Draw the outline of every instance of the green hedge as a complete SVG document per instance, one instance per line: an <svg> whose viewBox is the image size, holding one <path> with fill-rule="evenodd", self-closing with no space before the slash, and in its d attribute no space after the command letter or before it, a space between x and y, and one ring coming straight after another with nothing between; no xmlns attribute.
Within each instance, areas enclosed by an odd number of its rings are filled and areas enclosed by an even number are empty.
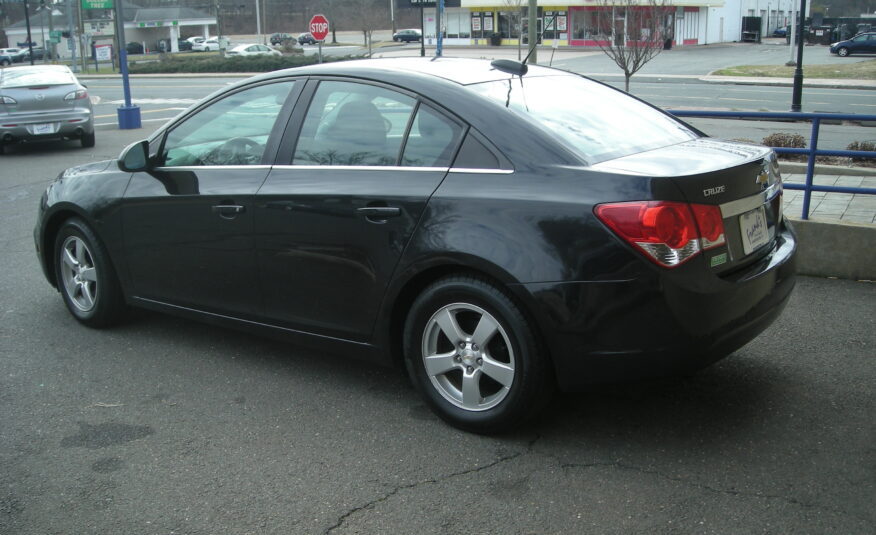
<svg viewBox="0 0 876 535"><path fill-rule="evenodd" d="M186 73L262 72L266 72L318 63L318 57L314 55L262 56L225 58L220 56L198 57L190 57L170 57L157 61L133 64L129 65L129 73L136 74ZM343 57L324 57L323 61L328 62L353 59L358 57L345 56Z"/></svg>

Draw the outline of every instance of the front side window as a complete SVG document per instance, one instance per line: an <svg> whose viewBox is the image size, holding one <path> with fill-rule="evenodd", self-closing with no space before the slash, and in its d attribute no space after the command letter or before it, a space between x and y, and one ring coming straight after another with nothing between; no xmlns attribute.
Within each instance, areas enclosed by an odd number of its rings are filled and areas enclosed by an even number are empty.
<svg viewBox="0 0 876 535"><path fill-rule="evenodd" d="M258 86L231 94L199 111L169 132L160 159L162 167L236 165L260 165L269 136L281 109L295 82L287 81Z"/></svg>
<svg viewBox="0 0 876 535"><path fill-rule="evenodd" d="M295 150L293 164L301 165L386 166L397 165L401 146L415 103L414 98L383 88L364 84L348 82L325 81L320 83L306 114Z"/></svg>
<svg viewBox="0 0 876 535"><path fill-rule="evenodd" d="M471 89L519 114L558 139L591 164L615 158L684 142L700 136L679 121L622 92L581 77L564 75L556 76L515 77L504 80L468 85Z"/></svg>

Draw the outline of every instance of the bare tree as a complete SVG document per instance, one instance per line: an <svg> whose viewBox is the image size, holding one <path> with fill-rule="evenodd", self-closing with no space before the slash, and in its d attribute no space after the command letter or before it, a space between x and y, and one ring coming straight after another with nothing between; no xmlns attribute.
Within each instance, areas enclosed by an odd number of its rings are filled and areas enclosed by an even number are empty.
<svg viewBox="0 0 876 535"><path fill-rule="evenodd" d="M518 42L518 61L522 59L522 48L523 36L521 31L522 7L525 0L502 0L502 5L506 7L506 12L510 15L509 19L510 29L509 35L513 38L515 30L517 32Z"/></svg>
<svg viewBox="0 0 876 535"><path fill-rule="evenodd" d="M625 91L629 92L630 78L663 50L666 40L672 38L672 23L675 7L667 5L666 0L597 0L598 7L595 18L596 27L587 29L592 34L601 50L623 70L625 77Z"/></svg>
<svg viewBox="0 0 876 535"><path fill-rule="evenodd" d="M384 2L375 0L350 0L348 7L356 11L356 19L351 23L362 32L365 44L368 48L368 55L371 56L372 52L372 39L374 30L381 29L388 27L390 18L389 11Z"/></svg>

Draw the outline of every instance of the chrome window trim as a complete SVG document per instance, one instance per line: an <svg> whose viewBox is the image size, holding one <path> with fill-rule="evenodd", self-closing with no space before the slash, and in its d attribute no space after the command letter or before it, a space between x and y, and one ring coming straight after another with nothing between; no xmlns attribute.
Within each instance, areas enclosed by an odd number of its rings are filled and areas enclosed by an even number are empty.
<svg viewBox="0 0 876 535"><path fill-rule="evenodd" d="M725 219L743 214L759 207L772 200L782 189L780 184L774 184L762 192L751 196L719 205L723 219Z"/></svg>
<svg viewBox="0 0 876 535"><path fill-rule="evenodd" d="M271 165L227 165L205 166L168 166L156 167L154 171L162 171L166 172L173 171L187 171L210 170L269 170L273 167Z"/></svg>
<svg viewBox="0 0 876 535"><path fill-rule="evenodd" d="M408 171L431 172L448 172L448 167L442 167L386 166L356 166L334 165L274 165L273 169L294 170L319 170L323 169L350 170L394 171Z"/></svg>
<svg viewBox="0 0 876 535"><path fill-rule="evenodd" d="M448 171L451 173L480 174L513 174L514 170L500 169L472 168L452 168Z"/></svg>

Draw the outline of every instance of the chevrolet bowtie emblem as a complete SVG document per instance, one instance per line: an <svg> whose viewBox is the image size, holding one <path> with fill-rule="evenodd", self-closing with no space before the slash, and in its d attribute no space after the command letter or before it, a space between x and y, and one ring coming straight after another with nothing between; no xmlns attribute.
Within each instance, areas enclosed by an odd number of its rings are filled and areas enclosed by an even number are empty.
<svg viewBox="0 0 876 535"><path fill-rule="evenodd" d="M755 182L765 188L766 188L769 182L769 164L765 161L761 169L761 173L757 175Z"/></svg>

